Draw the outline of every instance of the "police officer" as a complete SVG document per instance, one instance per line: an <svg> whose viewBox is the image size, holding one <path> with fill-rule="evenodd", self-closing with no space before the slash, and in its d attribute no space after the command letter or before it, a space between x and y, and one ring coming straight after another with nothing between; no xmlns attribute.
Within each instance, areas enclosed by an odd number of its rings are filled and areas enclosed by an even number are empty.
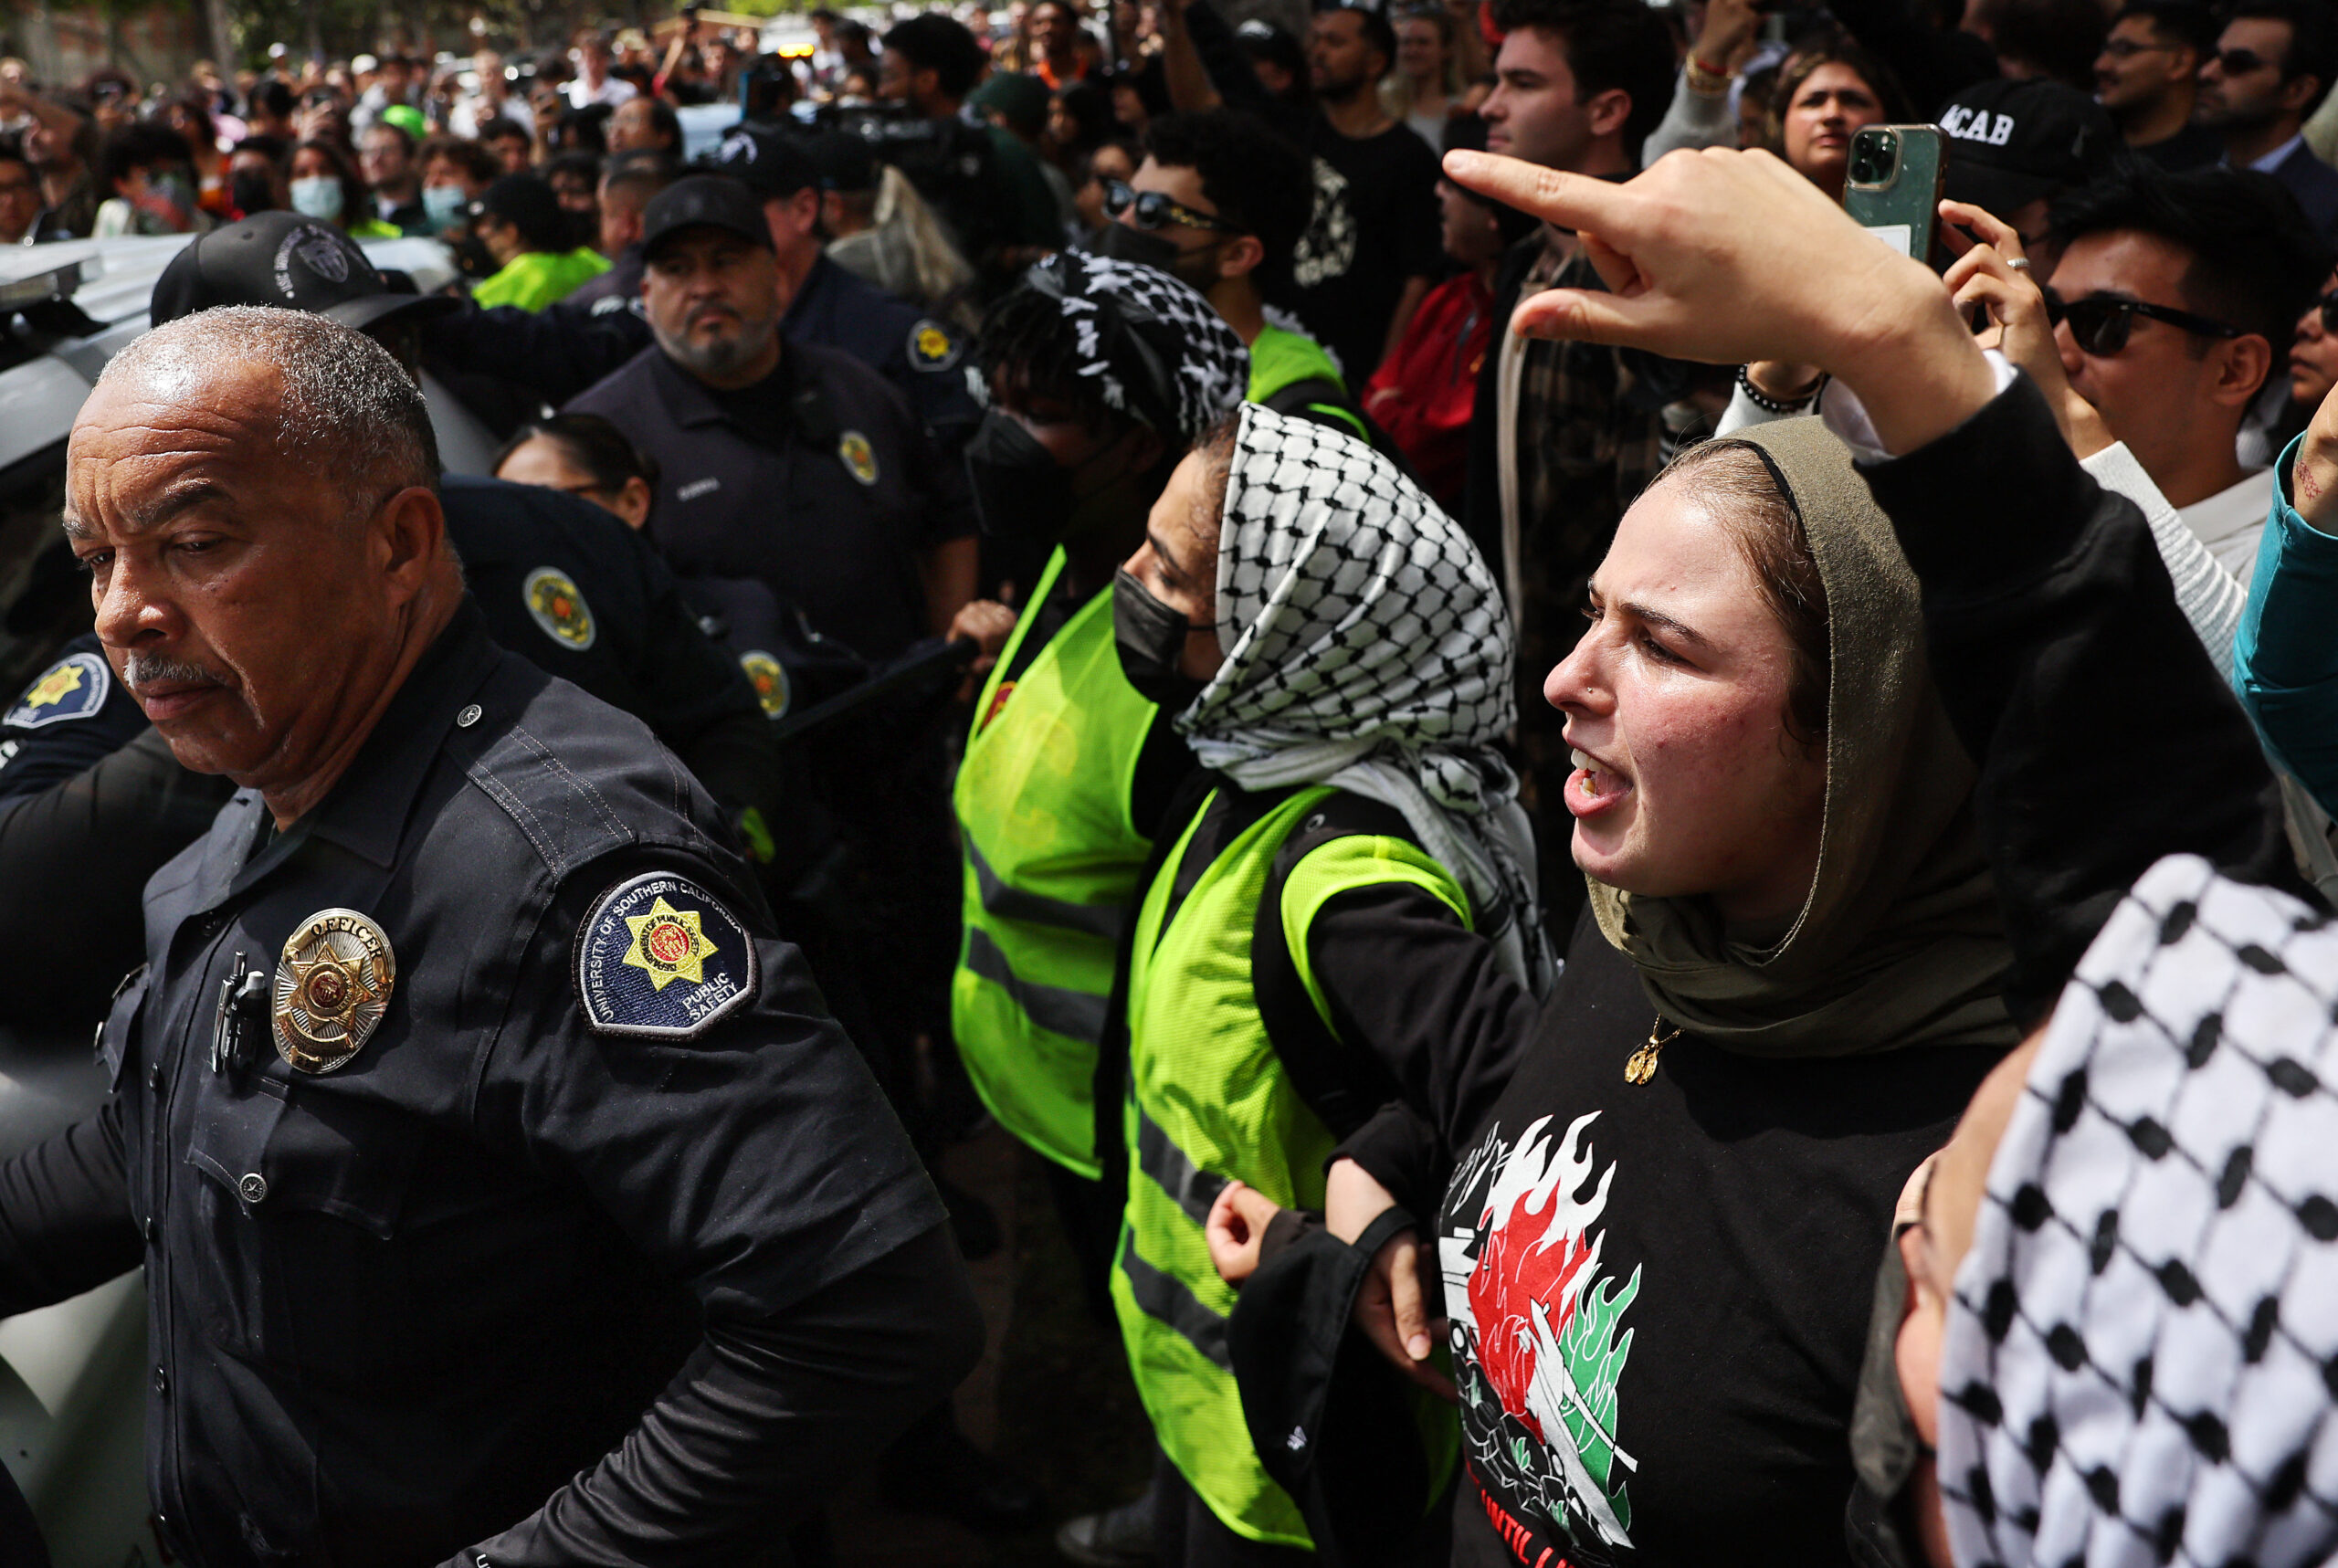
<svg viewBox="0 0 2338 1568"><path fill-rule="evenodd" d="M688 764L764 859L775 852L765 821L777 805L777 752L751 683L700 626L667 565L637 535L591 504L543 489L453 476L441 481L442 508L470 591L498 642L645 721ZM136 959L135 898L150 874L203 829L225 794L216 784L185 775L158 745L115 756L147 726L143 714L111 674L93 634L73 641L0 717L0 884L25 889L75 888L73 940L54 942L56 912L41 915L37 900L0 900L0 975L31 1016L81 1017ZM394 293L355 246L332 228L288 213L266 213L212 232L183 250L157 282L151 313L157 325L220 304L261 304L322 312L410 353L413 321L446 307L444 300Z"/></svg>
<svg viewBox="0 0 2338 1568"><path fill-rule="evenodd" d="M823 184L818 166L806 148L785 133L746 125L730 133L716 152L717 167L739 179L762 200L782 278L783 297L790 300L782 328L789 341L837 348L876 369L902 392L939 443L954 452L981 415L966 382L964 335L828 258L822 246Z"/></svg>
<svg viewBox="0 0 2338 1568"><path fill-rule="evenodd" d="M788 339L780 331L779 264L763 204L737 179L694 174L660 192L645 215L645 310L657 343L565 406L607 418L660 468L652 531L667 557L686 578L755 578L808 616L815 628L871 660L889 659L920 637L944 630L973 594L975 522L963 472L942 458L903 401L865 365L839 352ZM804 205L816 211L816 192L806 189Z"/></svg>
<svg viewBox="0 0 2338 1568"><path fill-rule="evenodd" d="M923 637L948 629L973 596L976 524L962 465L943 460L900 395L866 366L841 353L785 339L778 328L777 266L765 206L737 179L697 174L667 188L645 214L645 306L658 343L567 407L606 416L658 467L649 531L693 591L745 582L800 611L810 630L879 667ZM955 938L954 873L938 705L918 717L894 712L826 726L805 742L813 789L837 818L847 851L823 950L813 957L823 984L859 998L869 1022L854 1029L897 1107L918 1113L917 1039L943 1037ZM1012 1523L1037 1511L1037 1496L979 1461L952 1427L926 1431L923 1471L961 1515Z"/></svg>
<svg viewBox="0 0 2338 1568"><path fill-rule="evenodd" d="M945 453L955 453L981 414L966 385L963 334L827 259L822 250L818 172L803 148L784 132L750 125L732 132L714 155L720 170L740 181L760 204L778 267L783 332L789 342L837 349L872 368L900 391ZM463 310L426 327L426 344L433 357L460 373L510 375L521 365L528 392L556 403L574 396L627 363L656 341L642 308L618 309L614 289L576 306L563 301L537 315L509 310ZM624 299L638 300L638 286Z"/></svg>
<svg viewBox="0 0 2338 1568"><path fill-rule="evenodd" d="M209 834L155 877L146 897L147 966L122 990L100 1037L114 1090L98 1115L0 1167L0 1311L52 1302L143 1260L151 1300L148 1478L159 1527L174 1553L198 1565L738 1562L964 1373L979 1349L978 1320L933 1194L895 1121L723 837L714 805L640 723L493 646L443 532L428 416L417 390L377 344L319 315L232 308L162 327L116 356L79 419L68 453L67 533L88 568L108 658L181 763L240 786Z"/></svg>

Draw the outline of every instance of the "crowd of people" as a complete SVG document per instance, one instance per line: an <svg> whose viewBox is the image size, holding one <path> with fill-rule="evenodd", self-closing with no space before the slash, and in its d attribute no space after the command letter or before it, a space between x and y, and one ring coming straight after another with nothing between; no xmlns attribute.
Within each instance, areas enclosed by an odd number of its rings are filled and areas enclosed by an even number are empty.
<svg viewBox="0 0 2338 1568"><path fill-rule="evenodd" d="M53 658L0 720L0 968L15 1025L98 1033L114 1089L96 1118L0 1165L0 1312L49 1303L142 1263L153 1305L149 1477L163 1540L192 1563L822 1562L827 1489L882 1452L964 1518L1027 1526L1048 1500L958 1433L947 1401L978 1342L961 1262L1000 1245L982 1202L930 1176L943 1149L995 1121L1040 1161L1091 1312L1119 1331L1157 1459L1142 1496L1060 1523L1058 1550L1098 1568L1375 1564L2305 1565L2338 1562L2338 16L2323 0L1690 1L1464 0L1316 8L1303 34L1220 0L812 18L817 47L789 57L695 14L527 58L380 56L64 88L0 61L0 243L187 235L75 426L59 534L7 623L55 628ZM1863 129L1936 127L1945 165L1934 222L1895 247L1845 214ZM432 415L492 433L492 476L441 474ZM441 241L447 285L376 264L367 241ZM738 110L690 158L683 110Z"/></svg>

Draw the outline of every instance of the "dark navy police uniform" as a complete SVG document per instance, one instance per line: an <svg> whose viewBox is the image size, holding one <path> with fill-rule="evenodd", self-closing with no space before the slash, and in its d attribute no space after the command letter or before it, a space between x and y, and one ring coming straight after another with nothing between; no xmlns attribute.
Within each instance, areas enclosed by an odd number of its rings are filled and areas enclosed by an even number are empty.
<svg viewBox="0 0 2338 1568"><path fill-rule="evenodd" d="M653 347L569 404L564 412L597 414L610 420L660 467L650 533L683 579L748 579L763 583L778 601L801 608L814 629L872 663L890 659L928 632L928 616L917 559L919 552L976 530L964 468L943 457L901 399L867 367L837 351L790 342L772 376L742 392L714 392Z"/></svg>
<svg viewBox="0 0 2338 1568"><path fill-rule="evenodd" d="M722 840L713 804L644 726L497 647L469 604L410 675L331 795L279 836L256 792L238 794L207 836L157 873L145 900L147 965L117 998L100 1037L115 1090L98 1117L0 1167L0 1312L56 1300L144 1260L151 1299L148 1465L153 1498L172 1549L199 1565L751 1562L759 1508L802 1509L857 1447L883 1438L948 1390L979 1350L979 1327L932 1189L852 1046L832 1022L795 950L776 940L751 870Z"/></svg>

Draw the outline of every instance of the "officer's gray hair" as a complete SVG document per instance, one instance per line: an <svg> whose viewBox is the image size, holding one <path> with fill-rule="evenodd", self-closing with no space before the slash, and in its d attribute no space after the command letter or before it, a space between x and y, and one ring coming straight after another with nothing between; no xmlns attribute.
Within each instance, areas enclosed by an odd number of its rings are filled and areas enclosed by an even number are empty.
<svg viewBox="0 0 2338 1568"><path fill-rule="evenodd" d="M193 392L221 367L237 362L266 364L279 375L280 405L275 445L286 458L337 475L353 512L366 516L388 496L411 486L436 488L441 469L427 406L415 381L385 349L365 335L318 313L279 308L238 306L205 310L157 328L135 341L107 363L98 385L132 379L163 396Z"/></svg>

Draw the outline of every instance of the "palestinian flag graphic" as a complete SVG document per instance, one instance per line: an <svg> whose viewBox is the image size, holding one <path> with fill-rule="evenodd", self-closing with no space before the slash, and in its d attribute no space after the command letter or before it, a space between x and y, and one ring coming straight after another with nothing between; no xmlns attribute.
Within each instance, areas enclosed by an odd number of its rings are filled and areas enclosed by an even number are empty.
<svg viewBox="0 0 2338 1568"><path fill-rule="evenodd" d="M1631 1510L1625 1480L1637 1463L1618 1441L1617 1386L1631 1350L1632 1331L1618 1325L1640 1288L1638 1268L1621 1287L1601 1268L1606 1232L1598 1228L1617 1167L1612 1162L1593 1179L1595 1158L1585 1133L1598 1114L1576 1119L1554 1145L1544 1117L1506 1144L1499 1124L1461 1164L1451 1184L1440 1250L1469 1461L1486 1495L1496 1528L1528 1568L1590 1568L1628 1560Z"/></svg>

